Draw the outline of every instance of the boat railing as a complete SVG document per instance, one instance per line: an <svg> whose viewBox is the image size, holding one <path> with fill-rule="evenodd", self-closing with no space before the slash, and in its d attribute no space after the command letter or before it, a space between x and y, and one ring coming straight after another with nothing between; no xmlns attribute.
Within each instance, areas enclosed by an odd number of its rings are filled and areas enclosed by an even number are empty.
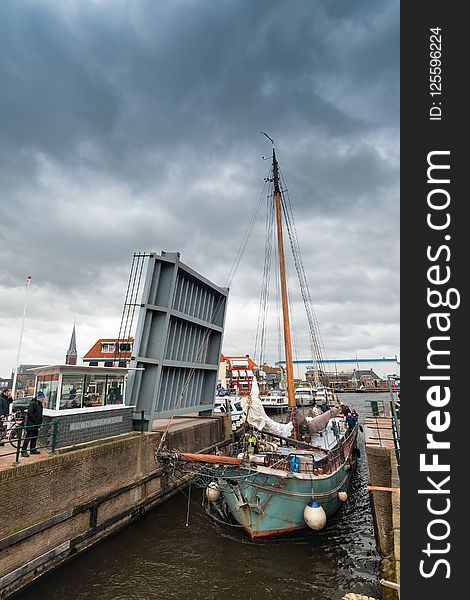
<svg viewBox="0 0 470 600"><path fill-rule="evenodd" d="M316 450L312 448L312 452L294 452L284 453L287 448L283 441L280 441L280 445L285 451L281 454L275 450L257 449L250 460L255 464L260 465L287 472L294 472L318 475L327 475L339 469L345 461L349 453L354 437L351 435L353 431L348 429L341 444L330 450L318 448ZM234 456L247 456L248 445L245 438L229 445L229 455ZM291 462L292 457L299 457L297 462ZM293 465L295 465L295 470L293 471Z"/></svg>
<svg viewBox="0 0 470 600"><path fill-rule="evenodd" d="M340 447L337 451L331 452L319 459L313 455L292 453L280 458L274 454L270 455L265 455L264 466L288 472L294 472L306 474L321 475L327 475L337 470L345 462L345 453Z"/></svg>

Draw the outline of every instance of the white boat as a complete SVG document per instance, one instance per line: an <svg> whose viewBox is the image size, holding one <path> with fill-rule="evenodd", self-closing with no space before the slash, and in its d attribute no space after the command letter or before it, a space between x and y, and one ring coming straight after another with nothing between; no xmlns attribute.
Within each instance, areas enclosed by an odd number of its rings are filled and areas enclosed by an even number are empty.
<svg viewBox="0 0 470 600"><path fill-rule="evenodd" d="M300 407L307 406L312 406L316 404L315 391L311 386L298 386L295 390L295 395L296 405Z"/></svg>
<svg viewBox="0 0 470 600"><path fill-rule="evenodd" d="M288 397L283 390L275 389L277 390L271 390L266 394L259 397L263 407L268 410L280 412L286 410L287 410L289 404Z"/></svg>
<svg viewBox="0 0 470 600"><path fill-rule="evenodd" d="M331 389L326 387L322 385L319 385L314 388L315 399L315 403L319 406L326 403L330 405L333 401L333 395Z"/></svg>
<svg viewBox="0 0 470 600"><path fill-rule="evenodd" d="M246 420L246 415L244 414L242 406L237 396L216 396L214 411L216 413L225 413L229 412L231 416L232 430L238 429Z"/></svg>

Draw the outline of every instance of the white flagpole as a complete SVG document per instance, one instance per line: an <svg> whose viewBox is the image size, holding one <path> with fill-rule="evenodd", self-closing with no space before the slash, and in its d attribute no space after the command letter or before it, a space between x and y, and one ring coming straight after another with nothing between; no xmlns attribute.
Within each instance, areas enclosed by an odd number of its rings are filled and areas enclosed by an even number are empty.
<svg viewBox="0 0 470 600"><path fill-rule="evenodd" d="M19 342L16 361L13 380L12 387L12 391L11 396L13 400L15 399L16 391L17 377L18 369L20 365L20 356L23 336L26 314L28 297L29 291L31 284L31 276L27 276L26 280L25 299L20 333Z"/></svg>

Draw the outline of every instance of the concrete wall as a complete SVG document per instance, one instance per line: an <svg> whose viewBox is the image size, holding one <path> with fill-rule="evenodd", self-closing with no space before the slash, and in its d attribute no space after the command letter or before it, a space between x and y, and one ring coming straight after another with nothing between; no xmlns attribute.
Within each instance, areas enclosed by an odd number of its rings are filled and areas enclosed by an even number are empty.
<svg viewBox="0 0 470 600"><path fill-rule="evenodd" d="M143 434L135 433L100 441L83 448L52 455L34 463L25 463L0 471L1 518L0 523L0 598L4 599L39 576L65 561L72 555L82 551L124 526L164 500L177 491L176 485L154 460L154 452L161 438L161 432ZM200 421L196 418L192 425L168 434L166 446L186 451L198 451L223 440L227 426L222 418Z"/></svg>

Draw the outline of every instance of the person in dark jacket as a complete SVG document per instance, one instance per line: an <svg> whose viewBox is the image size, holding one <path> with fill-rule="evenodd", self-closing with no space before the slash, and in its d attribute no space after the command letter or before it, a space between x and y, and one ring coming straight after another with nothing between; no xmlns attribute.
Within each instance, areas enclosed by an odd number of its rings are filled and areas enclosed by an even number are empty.
<svg viewBox="0 0 470 600"><path fill-rule="evenodd" d="M2 446L5 444L2 440L5 429L5 422L6 418L10 412L10 403L12 402L11 393L9 389L4 389L0 395L0 445Z"/></svg>
<svg viewBox="0 0 470 600"><path fill-rule="evenodd" d="M43 407L42 402L45 397L43 391L38 391L30 403L27 411L26 424L27 428L25 437L22 448L22 456L26 457L30 456L27 451L29 443L30 446L30 454L40 454L36 447L40 427L42 423L43 415Z"/></svg>
<svg viewBox="0 0 470 600"><path fill-rule="evenodd" d="M12 401L11 393L9 389L4 389L0 395L0 417L5 417L9 414L10 410L10 404Z"/></svg>
<svg viewBox="0 0 470 600"><path fill-rule="evenodd" d="M346 418L346 422L350 430L353 430L355 426L357 421L355 417L350 413L349 413Z"/></svg>

